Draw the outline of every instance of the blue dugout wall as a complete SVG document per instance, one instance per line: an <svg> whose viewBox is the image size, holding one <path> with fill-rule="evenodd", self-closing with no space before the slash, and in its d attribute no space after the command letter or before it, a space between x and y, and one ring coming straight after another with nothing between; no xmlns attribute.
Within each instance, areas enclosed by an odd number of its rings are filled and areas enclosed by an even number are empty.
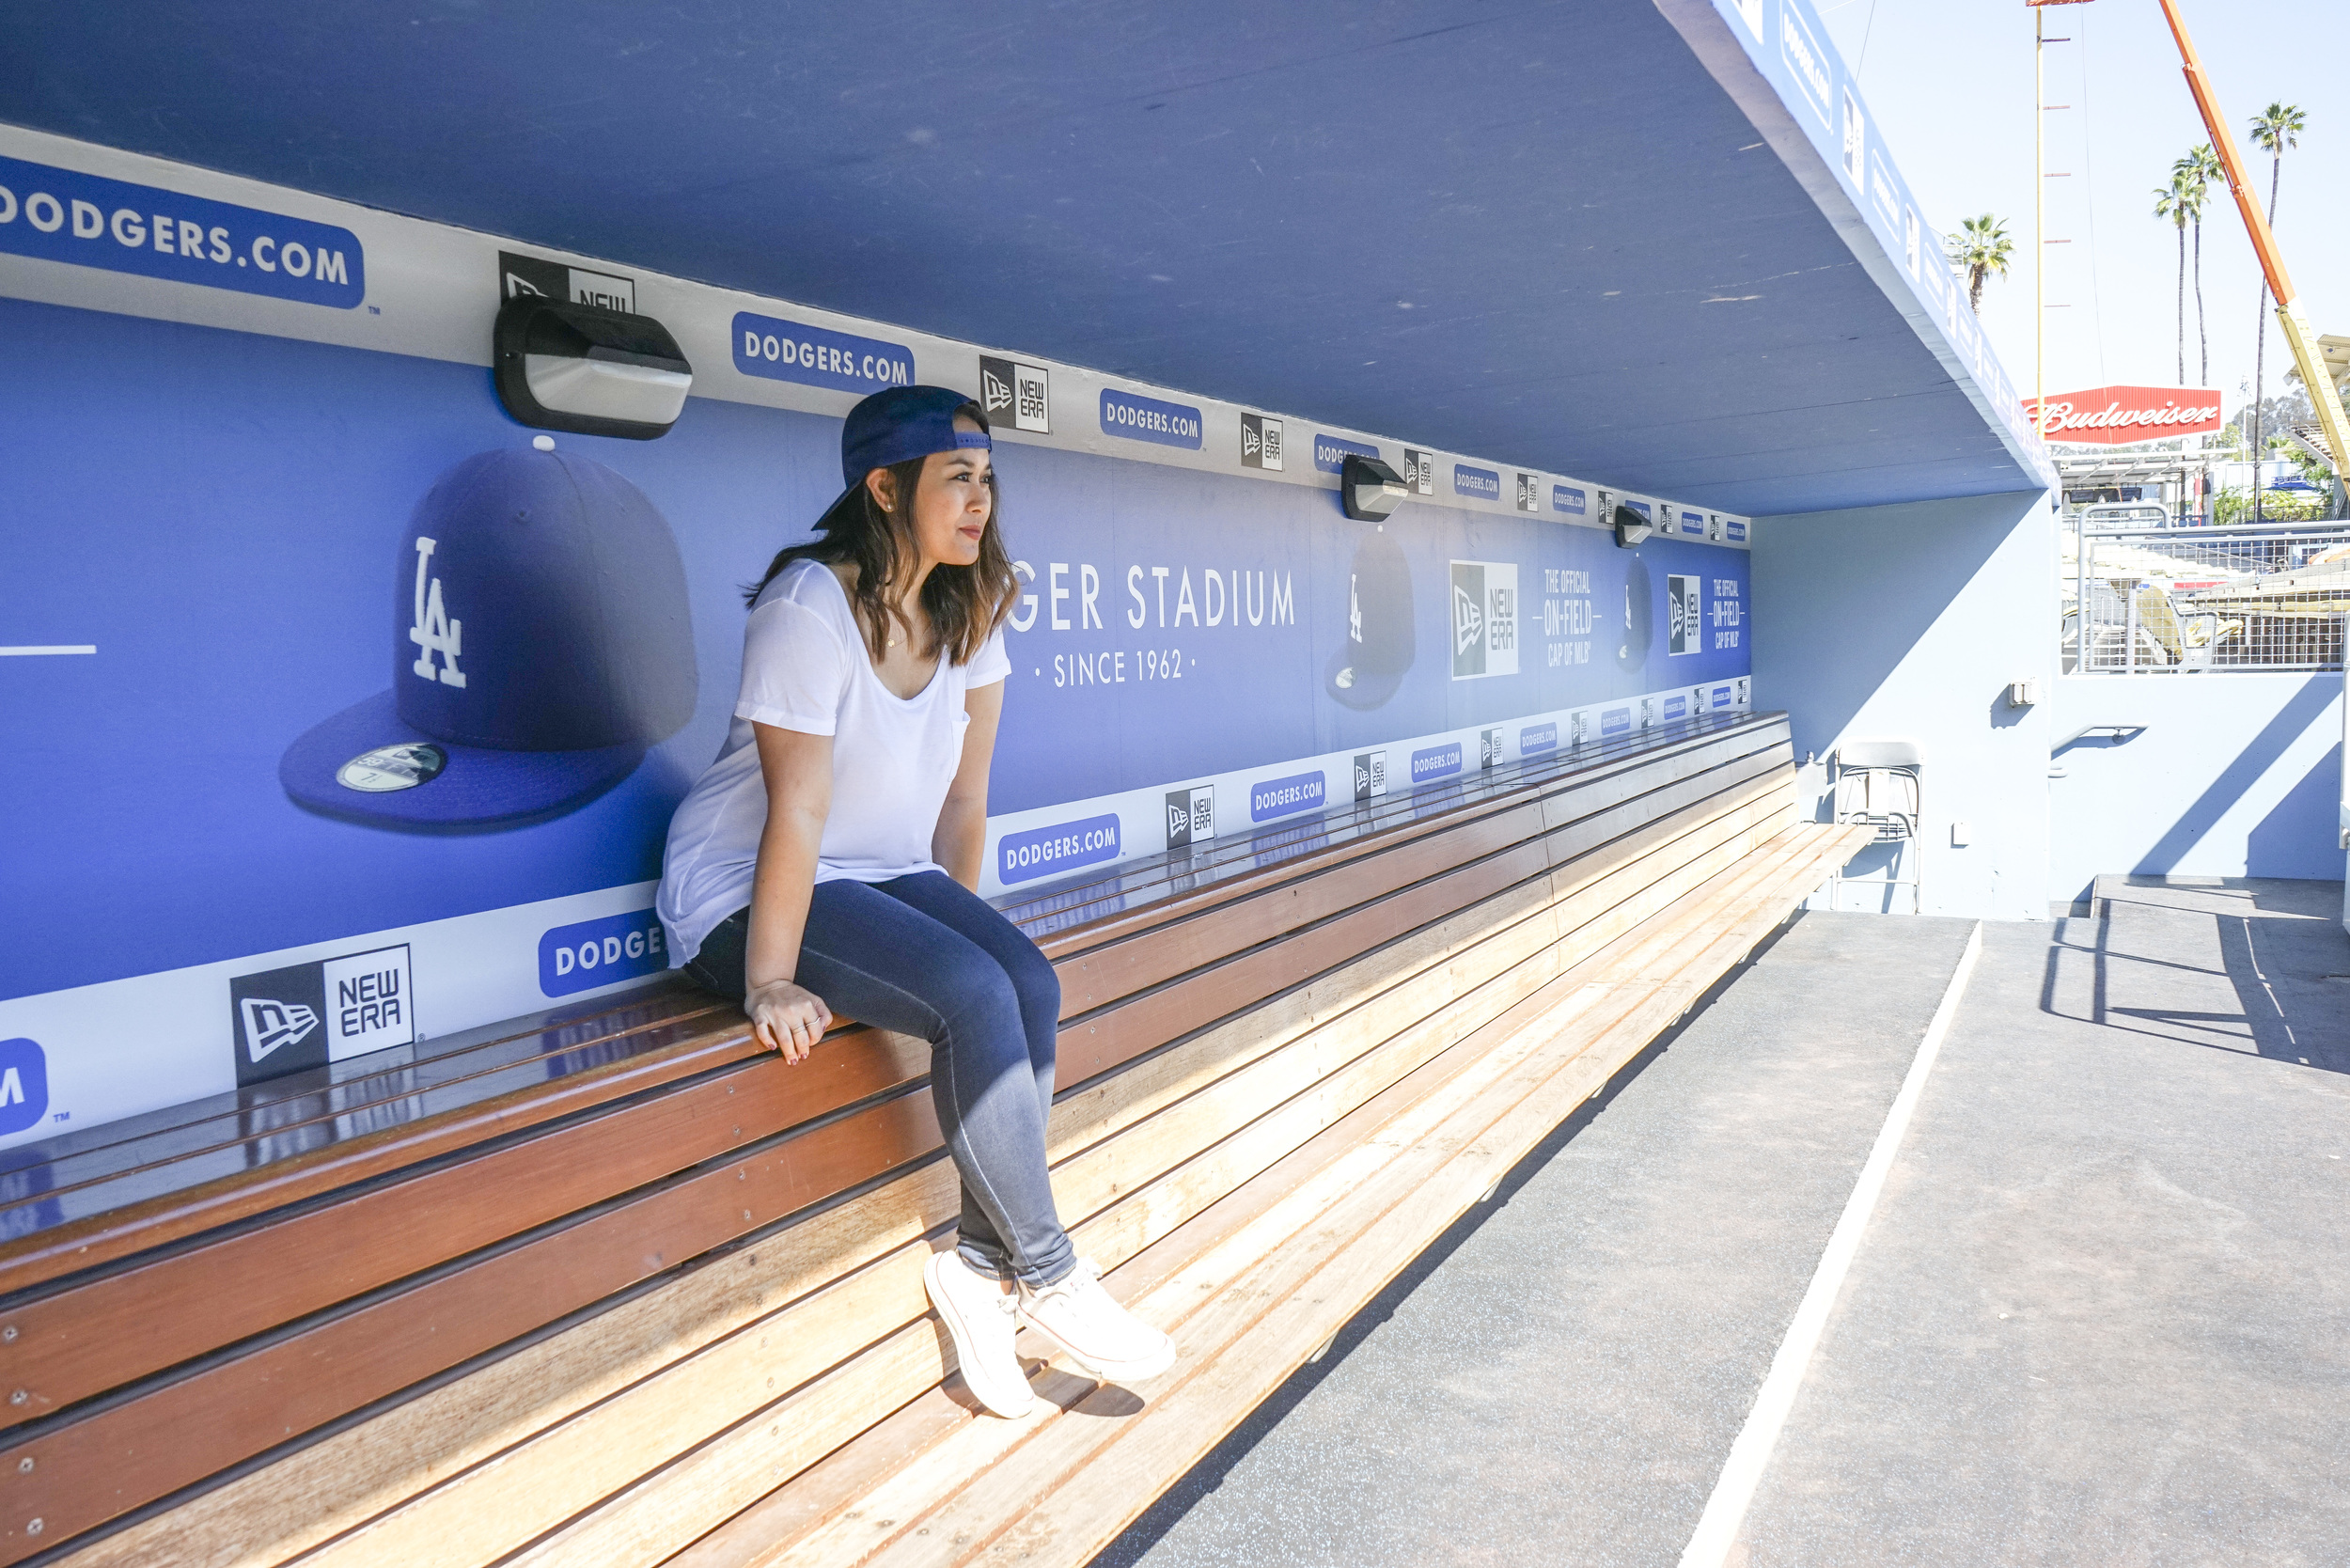
<svg viewBox="0 0 2350 1568"><path fill-rule="evenodd" d="M1026 588L1007 639L1014 667L991 803L986 891L1024 890L1192 839L1282 830L1360 799L1751 702L1747 519L1068 366L802 307L25 131L0 129L0 319L20 371L0 386L12 451L0 521L0 698L14 753L0 796L13 833L0 908L0 1144L130 1115L295 1070L588 1000L667 965L650 910L669 811L724 735L739 669L743 586L838 492L838 416L868 391L916 379L985 395L995 418L1007 541ZM608 300L664 321L695 365L695 395L673 431L650 444L561 435L546 452L497 405L488 370L491 317L515 288ZM1383 527L1341 516L1335 473L1345 451L1376 452L1411 478L1416 495ZM415 742L442 744L445 771L397 791L365 759ZM484 452L523 477L496 508L441 480ZM650 679L667 697L631 704L624 733L565 715ZM1620 550L1600 520L1622 498L1667 530L1637 551Z"/></svg>

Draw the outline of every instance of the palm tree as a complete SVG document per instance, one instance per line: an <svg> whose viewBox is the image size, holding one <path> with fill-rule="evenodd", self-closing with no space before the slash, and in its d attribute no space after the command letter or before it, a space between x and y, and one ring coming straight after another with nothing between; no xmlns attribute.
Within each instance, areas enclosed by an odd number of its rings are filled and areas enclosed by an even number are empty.
<svg viewBox="0 0 2350 1568"><path fill-rule="evenodd" d="M2209 385L2208 340L2200 274L2201 220L2211 181L2224 179L2224 170L2209 142L2193 149L2174 164L2174 175L2185 175L2192 183L2195 196L2189 217L2194 230L2194 290L2197 298L2200 355L2198 384Z"/></svg>
<svg viewBox="0 0 2350 1568"><path fill-rule="evenodd" d="M2299 107L2273 102L2250 122L2250 137L2272 157L2272 182L2266 215L2270 226L2274 226L2282 152L2297 146L2297 135L2306 126L2306 114ZM2264 388L2264 343L2269 297L2264 271L2261 289L2256 344L2256 365L2254 387L2252 446L2255 459L2254 477L2255 520L2260 516L2259 454L2262 448L2261 408Z"/></svg>
<svg viewBox="0 0 2350 1568"><path fill-rule="evenodd" d="M1951 265L1967 279L1969 309L1979 316L1981 295L1987 277L2007 275L2013 247L2001 221L1987 212L1979 217L1961 220L1961 234L1945 238L1946 253Z"/></svg>
<svg viewBox="0 0 2350 1568"><path fill-rule="evenodd" d="M2190 208L2200 199L2186 175L2174 169L2170 184L2155 189L2154 216L2171 221L2178 234L2179 253L2177 301L2177 367L2180 384L2186 385L2184 353L2184 306L2186 273L2186 230Z"/></svg>

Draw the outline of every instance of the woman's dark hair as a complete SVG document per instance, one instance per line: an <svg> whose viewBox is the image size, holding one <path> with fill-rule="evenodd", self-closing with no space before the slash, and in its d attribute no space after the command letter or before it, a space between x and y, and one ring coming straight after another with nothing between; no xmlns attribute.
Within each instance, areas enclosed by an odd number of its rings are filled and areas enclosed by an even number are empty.
<svg viewBox="0 0 2350 1568"><path fill-rule="evenodd" d="M818 539L779 551L758 584L745 587L746 603L752 603L790 564L806 558L828 566L846 561L857 569L851 595L873 661L885 658L890 624L904 622L887 589L918 560L911 510L927 456L887 466L895 506L885 510L864 480L852 487L817 521ZM936 565L924 583L920 598L933 635L921 655L929 658L943 650L955 665L968 664L1019 597L1018 584L1000 537L1000 503L992 506L976 563L965 567ZM984 431L989 425L975 400L955 410L955 418L968 417Z"/></svg>

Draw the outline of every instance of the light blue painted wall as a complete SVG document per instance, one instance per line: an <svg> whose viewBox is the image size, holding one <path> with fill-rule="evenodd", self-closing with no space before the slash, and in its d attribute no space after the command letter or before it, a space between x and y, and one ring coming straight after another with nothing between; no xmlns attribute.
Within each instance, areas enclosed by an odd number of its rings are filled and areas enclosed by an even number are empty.
<svg viewBox="0 0 2350 1568"><path fill-rule="evenodd" d="M2346 857L2338 845L2343 729L2341 674L2300 675L2215 672L2183 676L2076 676L2058 681L2052 716L2056 744L2092 725L2144 725L2144 731L2123 744L2101 736L2069 746L2051 764L2063 775L2050 780L2054 838L2049 899L2080 900L2097 873L2342 879Z"/></svg>
<svg viewBox="0 0 2350 1568"><path fill-rule="evenodd" d="M2050 854L2048 703L2018 710L2005 700L2010 682L2032 677L2052 687L2056 651L2056 534L2044 493L2030 492L1762 518L1754 525L1755 705L1789 711L1797 756L1825 757L1845 739L1908 738L1924 747L1923 829L1901 858L1901 875L1920 875L1923 913L1991 918L2046 919ZM1846 886L1844 907L1910 907L1905 890L1891 900ZM1825 767L1805 769L1805 790L1826 816ZM1870 851L1853 870L1885 875L1883 852ZM1966 823L1968 844L1952 847L1953 823Z"/></svg>

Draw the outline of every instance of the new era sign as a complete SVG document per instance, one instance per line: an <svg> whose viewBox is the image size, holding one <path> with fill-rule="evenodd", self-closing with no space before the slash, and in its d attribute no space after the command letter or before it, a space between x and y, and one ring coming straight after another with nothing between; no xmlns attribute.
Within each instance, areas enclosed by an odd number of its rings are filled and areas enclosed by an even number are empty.
<svg viewBox="0 0 2350 1568"><path fill-rule="evenodd" d="M415 1043L415 1032L408 946L399 945L230 979L231 1024L241 1087L368 1052Z"/></svg>

